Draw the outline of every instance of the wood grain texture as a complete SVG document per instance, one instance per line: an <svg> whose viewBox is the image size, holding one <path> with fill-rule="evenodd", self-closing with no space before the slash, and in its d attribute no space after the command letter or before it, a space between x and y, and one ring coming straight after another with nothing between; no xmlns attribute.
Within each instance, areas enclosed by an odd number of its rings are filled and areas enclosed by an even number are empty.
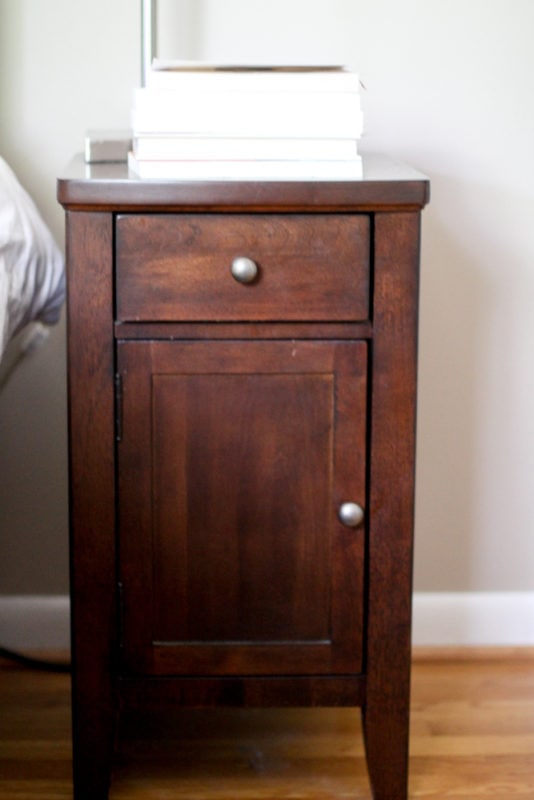
<svg viewBox="0 0 534 800"><path fill-rule="evenodd" d="M351 709L268 709L251 711L185 711L169 715L130 716L113 779L110 800L276 800L371 800L358 713ZM416 652L412 673L410 800L531 800L534 781L534 650L482 651L426 652L420 661ZM4 800L72 800L71 767L69 680L65 675L37 673L0 661L0 797Z"/></svg>
<svg viewBox="0 0 534 800"><path fill-rule="evenodd" d="M359 323L290 323L278 322L274 323L240 322L194 323L128 323L120 322L115 324L115 334L117 339L171 339L198 340L238 339L344 339L348 340L369 339L372 334L372 323L368 321Z"/></svg>
<svg viewBox="0 0 534 800"><path fill-rule="evenodd" d="M127 166L122 164L86 165L82 157L76 157L58 180L58 200L66 207L79 210L154 211L195 210L208 212L225 210L230 212L243 210L266 211L315 211L420 210L429 200L429 183L427 178L416 170L378 154L365 154L363 161L364 176L362 180L334 182L325 181L289 182L267 181L141 181L129 175Z"/></svg>
<svg viewBox="0 0 534 800"><path fill-rule="evenodd" d="M337 520L338 504L349 498L365 502L365 458L367 347L364 342L131 342L119 344L119 368L123 377L123 438L119 447L121 568L125 610L124 663L127 673L190 675L357 674L361 672L364 528L348 529Z"/></svg>
<svg viewBox="0 0 534 800"><path fill-rule="evenodd" d="M121 678L121 707L125 710L145 708L167 710L171 707L210 708L219 706L231 708L300 707L316 707L361 706L365 696L365 678L361 675L347 675L349 676L243 677L203 678L186 677L182 678Z"/></svg>
<svg viewBox="0 0 534 800"><path fill-rule="evenodd" d="M198 215L184 214L138 215L119 215L116 225L117 247L117 317L125 321L162 321L295 320L352 321L367 320L369 313L369 219L368 215L342 214L331 215L223 214ZM253 259L259 269L257 277L251 284L241 285L229 273L232 262L238 255Z"/></svg>
<svg viewBox="0 0 534 800"><path fill-rule="evenodd" d="M419 235L419 214L399 214L376 214L375 219L375 276L373 311L372 377L370 446L370 482L368 562L368 631L366 672L368 679L364 716L368 761L376 800L404 799L408 764L408 730L410 663L415 436Z"/></svg>
<svg viewBox="0 0 534 800"><path fill-rule="evenodd" d="M286 702L292 690L299 702L358 702L363 706L368 760L376 800L404 800L407 762L417 294L419 212L428 198L428 182L419 174L383 159L365 159L364 180L344 183L166 182L136 181L113 165L84 174L79 167L58 185L58 197L68 210L70 365L75 760L76 800L105 800L115 713L149 694L160 706L166 691L169 704L225 700L266 703ZM260 278L249 286L219 283L218 252L227 261L242 244L258 249ZM365 523L347 530L336 517L340 502L354 500L365 507ZM122 377L122 438L114 442L113 397L115 357ZM115 263L119 262L118 289L113 286Z"/></svg>
<svg viewBox="0 0 534 800"><path fill-rule="evenodd" d="M110 214L68 214L67 235L68 281L68 333L69 441L71 589L71 630L74 670L73 690L74 744L74 772L78 800L93 798L106 789L114 732L114 692L113 683L116 631L115 560L115 492L113 439L114 435L114 359L111 323L113 305L112 282L112 219Z"/></svg>

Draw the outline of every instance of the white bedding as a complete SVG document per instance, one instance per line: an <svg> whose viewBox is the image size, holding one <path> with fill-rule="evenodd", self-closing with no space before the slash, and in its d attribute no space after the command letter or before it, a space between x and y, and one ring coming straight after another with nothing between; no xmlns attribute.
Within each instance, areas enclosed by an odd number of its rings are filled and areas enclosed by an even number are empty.
<svg viewBox="0 0 534 800"><path fill-rule="evenodd" d="M4 160L0 156L0 358L12 336L30 322L39 321L46 325L52 325L58 321L65 296L64 260L48 228L41 217L33 201L17 180L16 176Z"/></svg>

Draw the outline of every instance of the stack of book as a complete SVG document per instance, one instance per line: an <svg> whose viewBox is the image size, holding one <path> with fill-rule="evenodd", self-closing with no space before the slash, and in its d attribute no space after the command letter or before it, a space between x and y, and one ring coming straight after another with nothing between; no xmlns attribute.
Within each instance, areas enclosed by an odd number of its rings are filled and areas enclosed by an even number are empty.
<svg viewBox="0 0 534 800"><path fill-rule="evenodd" d="M155 61L147 77L146 87L134 90L132 113L132 148L128 160L130 170L141 178L184 180L198 179L301 180L352 180L362 177L362 166L357 146L363 130L363 119L360 104L360 83L356 74L342 67L263 67L213 66L195 63Z"/></svg>

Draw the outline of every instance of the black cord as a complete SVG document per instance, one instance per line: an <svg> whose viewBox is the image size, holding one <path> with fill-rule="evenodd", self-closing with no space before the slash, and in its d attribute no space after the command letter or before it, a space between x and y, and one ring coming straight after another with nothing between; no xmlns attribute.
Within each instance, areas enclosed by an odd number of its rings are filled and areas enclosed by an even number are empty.
<svg viewBox="0 0 534 800"><path fill-rule="evenodd" d="M71 673L71 666L69 662L55 661L37 658L0 646L0 657L20 664L28 668L33 669L50 672L67 673Z"/></svg>

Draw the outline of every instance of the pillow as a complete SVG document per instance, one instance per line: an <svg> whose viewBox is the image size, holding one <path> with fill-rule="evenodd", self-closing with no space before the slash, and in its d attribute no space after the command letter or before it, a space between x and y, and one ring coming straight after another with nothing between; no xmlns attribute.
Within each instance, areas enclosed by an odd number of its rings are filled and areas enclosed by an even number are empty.
<svg viewBox="0 0 534 800"><path fill-rule="evenodd" d="M50 232L29 195L23 188L6 162L0 156L0 358L12 336L30 322L39 321L46 325L57 324L65 297L64 260Z"/></svg>

